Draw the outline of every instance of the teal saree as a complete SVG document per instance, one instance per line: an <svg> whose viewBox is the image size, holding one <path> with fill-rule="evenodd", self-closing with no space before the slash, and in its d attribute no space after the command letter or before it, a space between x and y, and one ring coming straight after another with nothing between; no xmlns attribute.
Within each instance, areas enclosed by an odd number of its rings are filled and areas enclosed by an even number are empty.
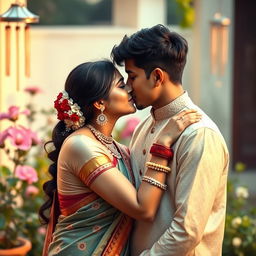
<svg viewBox="0 0 256 256"><path fill-rule="evenodd" d="M133 222L131 218L122 213L93 192L87 196L69 207L62 209L56 225L54 224L48 226L48 234L46 238L46 244L44 250L43 256L90 256L94 255L115 256L126 256L130 255L129 242L129 237ZM118 168L134 185L134 178L130 168L129 160L129 156L126 150L119 146L119 150L123 158L118 159ZM50 227L54 225L54 229Z"/></svg>

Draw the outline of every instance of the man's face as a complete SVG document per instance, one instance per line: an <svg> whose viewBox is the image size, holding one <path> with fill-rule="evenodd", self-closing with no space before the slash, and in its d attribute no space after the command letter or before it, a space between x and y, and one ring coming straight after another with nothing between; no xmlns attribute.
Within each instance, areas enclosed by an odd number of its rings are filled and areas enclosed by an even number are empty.
<svg viewBox="0 0 256 256"><path fill-rule="evenodd" d="M135 66L134 61L133 59L129 59L125 60L125 70L128 75L127 84L127 85L131 87L132 91L131 92L132 97L137 109L143 109L153 104L154 100L155 100L154 93L154 81L151 75L147 80L147 78L144 70Z"/></svg>

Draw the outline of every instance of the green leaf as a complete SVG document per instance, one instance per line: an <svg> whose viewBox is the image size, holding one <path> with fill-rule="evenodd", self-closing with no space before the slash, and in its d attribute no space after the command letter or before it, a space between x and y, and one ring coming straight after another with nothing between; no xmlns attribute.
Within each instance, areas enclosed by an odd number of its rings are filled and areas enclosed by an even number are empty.
<svg viewBox="0 0 256 256"><path fill-rule="evenodd" d="M4 166L0 166L0 177L3 176L4 177L12 175L11 174L11 173L10 169Z"/></svg>
<svg viewBox="0 0 256 256"><path fill-rule="evenodd" d="M6 187L1 181L0 184L0 190L1 192L5 192L6 191Z"/></svg>
<svg viewBox="0 0 256 256"><path fill-rule="evenodd" d="M15 187L17 183L19 180L18 178L7 178L6 180L9 184L10 186Z"/></svg>
<svg viewBox="0 0 256 256"><path fill-rule="evenodd" d="M1 213L0 218L0 230L3 230L5 226L5 218Z"/></svg>

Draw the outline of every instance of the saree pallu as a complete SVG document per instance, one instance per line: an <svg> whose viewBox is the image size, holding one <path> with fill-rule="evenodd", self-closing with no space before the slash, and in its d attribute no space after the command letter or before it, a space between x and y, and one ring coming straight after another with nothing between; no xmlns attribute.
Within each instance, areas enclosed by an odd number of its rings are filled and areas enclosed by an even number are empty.
<svg viewBox="0 0 256 256"><path fill-rule="evenodd" d="M73 205L65 209L62 209L56 225L51 244L50 243L47 256L96 256L100 255L107 256L126 256L130 255L129 237L133 221L130 217L122 213L93 192L92 193ZM129 180L134 181L133 175L126 161L128 157L122 149L122 159L118 159L118 168Z"/></svg>
<svg viewBox="0 0 256 256"><path fill-rule="evenodd" d="M76 256L85 255L91 256L92 255L104 255L108 256L113 255L129 256L129 244L128 240L130 231L132 226L132 222L131 218L121 213L94 193L84 199L91 202L82 207L74 213L68 216L60 215L59 220L53 235L53 240L50 245L48 254L49 256L58 255L66 255L64 256L72 255Z"/></svg>

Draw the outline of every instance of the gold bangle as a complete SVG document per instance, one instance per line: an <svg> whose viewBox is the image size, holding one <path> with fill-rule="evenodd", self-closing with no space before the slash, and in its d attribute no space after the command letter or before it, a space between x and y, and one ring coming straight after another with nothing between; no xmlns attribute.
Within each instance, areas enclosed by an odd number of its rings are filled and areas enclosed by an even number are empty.
<svg viewBox="0 0 256 256"><path fill-rule="evenodd" d="M165 184L163 184L151 177L147 176L143 176L142 179L142 181L144 181L148 183L161 189L166 191L167 189L167 185Z"/></svg>
<svg viewBox="0 0 256 256"><path fill-rule="evenodd" d="M164 165L157 164L153 162L146 162L146 167L151 168L153 170L161 172L168 173L171 171L171 168L167 166L162 166Z"/></svg>

